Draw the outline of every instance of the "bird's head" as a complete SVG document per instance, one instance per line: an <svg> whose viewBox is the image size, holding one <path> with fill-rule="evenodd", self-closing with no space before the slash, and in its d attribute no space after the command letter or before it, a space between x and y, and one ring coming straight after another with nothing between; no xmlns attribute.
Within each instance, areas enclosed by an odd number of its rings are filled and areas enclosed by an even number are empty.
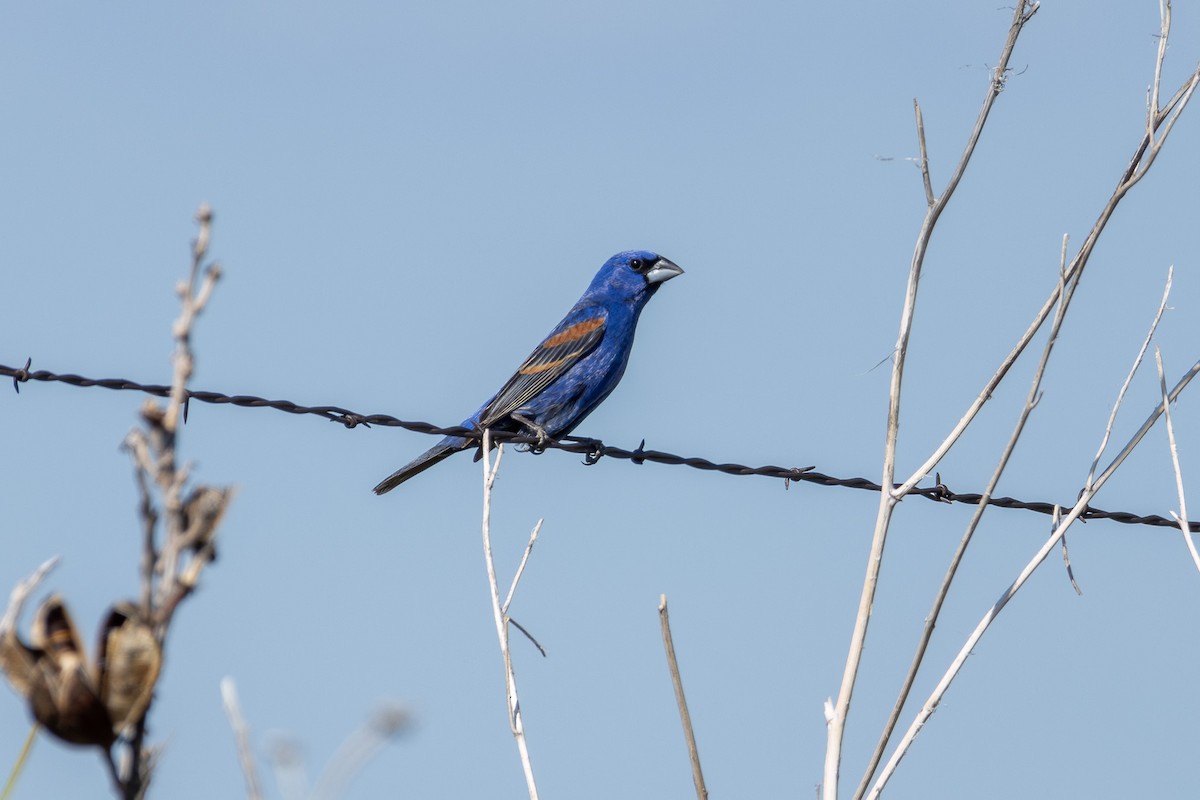
<svg viewBox="0 0 1200 800"><path fill-rule="evenodd" d="M589 293L615 294L641 304L650 298L664 282L683 273L682 269L668 259L650 251L626 251L613 256L602 267L589 288Z"/></svg>

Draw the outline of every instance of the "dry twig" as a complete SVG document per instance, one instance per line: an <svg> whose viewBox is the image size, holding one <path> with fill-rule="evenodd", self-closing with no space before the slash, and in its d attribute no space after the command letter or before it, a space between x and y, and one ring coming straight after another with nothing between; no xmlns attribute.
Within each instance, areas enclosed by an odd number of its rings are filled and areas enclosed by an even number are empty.
<svg viewBox="0 0 1200 800"><path fill-rule="evenodd" d="M141 409L143 427L131 430L124 443L134 465L142 527L139 610L152 629L159 648L165 643L171 621L181 602L196 588L202 570L214 559L217 529L233 495L232 489L197 485L185 496L190 470L178 460L178 442L181 423L186 414L187 385L194 371L195 358L190 344L194 325L209 300L222 271L215 263L206 265L213 215L208 206L202 205L197 213L198 232L193 247L188 279L177 286L182 311L171 329L175 343L171 389L165 408L148 399ZM127 800L143 795L150 775L143 714L129 739L120 768L115 770ZM155 504L156 495L162 507L161 514Z"/></svg>
<svg viewBox="0 0 1200 800"><path fill-rule="evenodd" d="M363 768L391 740L406 732L410 728L411 718L406 706L395 703L383 703L378 706L365 723L346 738L329 761L325 770L318 779L310 796L311 800L331 800L343 796L351 781Z"/></svg>
<svg viewBox="0 0 1200 800"><path fill-rule="evenodd" d="M1090 486L1094 478L1095 472L1104 453L1108 446L1117 413L1130 386L1134 377L1139 369L1160 322L1167 305L1173 282L1173 265L1169 270L1160 304L1139 350L1121 387L1109 417L1098 449L1091 465L1085 486Z"/></svg>
<svg viewBox="0 0 1200 800"><path fill-rule="evenodd" d="M178 465L177 452L179 425L186 411L187 385L195 365L190 342L194 323L210 298L221 270L215 265L205 265L213 215L206 205L197 214L199 229L193 248L188 280L178 287L182 310L174 325L173 379L166 408L148 399L140 411L144 426L129 432L124 443L135 467L142 546L138 603L117 601L103 620L95 661L89 661L64 601L56 595L43 604L33 624L33 648L17 639L15 627L19 605L52 563L14 590L14 601L0 626L0 662L13 685L27 697L35 716L48 731L69 742L101 747L118 795L126 800L145 796L157 751L146 745L146 718L161 665L163 644L176 608L195 588L201 571L214 558L216 530L231 498L232 491L197 485L185 496L189 469ZM162 503L162 514L155 506L156 497Z"/></svg>
<svg viewBox="0 0 1200 800"><path fill-rule="evenodd" d="M707 800L708 793L703 776L693 727L689 713L676 657L670 625L666 594L661 594L658 608L664 648L687 746L697 800Z"/></svg>
<svg viewBox="0 0 1200 800"><path fill-rule="evenodd" d="M867 796L868 800L876 800L920 731L936 709L944 695L986 630L1056 545L1090 500L1116 471L1132 451L1138 446L1169 404L1174 401L1195 376L1200 373L1200 360L1184 374L1162 402L1156 407L1122 449L1095 480L1093 485L1081 492L1079 500L1044 544L978 623L904 735Z"/></svg>
<svg viewBox="0 0 1200 800"><path fill-rule="evenodd" d="M955 427L929 458L888 496L883 495L856 626L837 708L826 705L826 717L830 727L825 769L825 798L836 798L837 762L844 723L871 608L887 528L893 506L931 472L962 435L1053 310L1059 306L1063 292L1078 281L1100 235L1118 204L1147 172L1200 81L1199 68L1162 108L1151 107L1148 112L1147 131L1090 232L1032 323ZM894 428L898 404L898 368L893 373L892 400L888 442L885 451L885 485L889 484L894 466ZM1037 9L1035 4L1017 6L1006 49L1007 54L1020 28ZM905 320L912 314L914 280L910 278L910 289L902 319L902 343ZM1169 6L1164 12L1162 36L1164 41L1169 33ZM1165 54L1165 45L1160 45L1155 84L1161 74L1161 59ZM898 348L896 360L903 361L904 349ZM994 75L993 90L1002 73L997 71ZM923 239L919 237L917 250L920 254ZM1152 103L1158 96L1156 88L1152 93ZM927 225L922 227L922 237L926 236ZM872 763L878 763L878 749ZM919 268L914 258L914 269Z"/></svg>
<svg viewBox="0 0 1200 800"><path fill-rule="evenodd" d="M482 523L483 546L494 620L504 665L507 704L510 728L517 745L530 799L537 800L538 792L526 740L510 646L508 608L541 525L541 521L535 526L520 566L514 578L506 600L501 603L492 550L490 528L491 494L503 454L503 445L497 446L494 464L491 457L492 444L490 430L485 430L481 449L483 465L484 485Z"/></svg>
<svg viewBox="0 0 1200 800"><path fill-rule="evenodd" d="M1187 508L1186 503L1186 497L1171 411L1167 396L1167 390L1161 354L1156 345L1156 363L1161 392L1163 397L1165 423L1168 436L1168 440L1180 509L1178 514L1171 512L1180 524L1185 544L1196 568L1200 571L1200 555L1197 551L1193 538L1186 521Z"/></svg>
<svg viewBox="0 0 1200 800"><path fill-rule="evenodd" d="M1007 74L1007 66L1022 28L1038 10L1040 4L1023 0L1015 8L1009 32L977 118L962 155L944 190L929 206L918 237L912 260L894 357L889 396L889 411L881 483L885 487L892 487L895 471L895 455L899 429L901 388L921 272L926 252L937 222L962 178L996 99L1003 89ZM906 491L882 491L881 498L857 614L836 704L826 703L827 742L822 789L825 800L836 800L845 727L864 647L881 566L888 528L893 510ZM922 144L922 174L928 176L928 160L924 149L923 120L916 105L919 136Z"/></svg>
<svg viewBox="0 0 1200 800"><path fill-rule="evenodd" d="M855 794L856 800L864 795L876 770L909 696L958 568L988 506L988 502L995 490L1023 433L1029 417L1040 399L1043 378L1062 325L1078 284L1078 272L1072 279L1067 279L1065 266L1068 237L1064 235L1060 255L1059 271L1060 283L1060 300L1048 337L1015 426L951 560L925 622L914 656L885 726Z"/></svg>
<svg viewBox="0 0 1200 800"><path fill-rule="evenodd" d="M234 680L230 677L225 677L220 685L224 709L234 735L240 764L246 783L248 800L261 800L262 795L249 737L249 730L241 711Z"/></svg>

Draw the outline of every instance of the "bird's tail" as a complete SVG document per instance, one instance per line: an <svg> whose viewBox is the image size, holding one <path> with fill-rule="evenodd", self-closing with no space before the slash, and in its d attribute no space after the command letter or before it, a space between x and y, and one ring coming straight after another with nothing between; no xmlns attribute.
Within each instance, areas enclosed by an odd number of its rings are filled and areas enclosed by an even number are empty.
<svg viewBox="0 0 1200 800"><path fill-rule="evenodd" d="M375 494L381 495L393 489L410 478L422 472L457 452L465 448L467 441L461 438L447 437L408 464L398 470L377 485L373 490Z"/></svg>

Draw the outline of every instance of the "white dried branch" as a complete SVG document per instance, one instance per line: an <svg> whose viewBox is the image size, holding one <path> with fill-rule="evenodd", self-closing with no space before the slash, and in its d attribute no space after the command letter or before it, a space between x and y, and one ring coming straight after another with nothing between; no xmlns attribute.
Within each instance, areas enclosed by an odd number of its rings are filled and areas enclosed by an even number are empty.
<svg viewBox="0 0 1200 800"><path fill-rule="evenodd" d="M529 558L542 526L544 519L539 519L535 525L532 531L513 579L506 597L502 605L502 612L506 617L517 587L526 567Z"/></svg>
<svg viewBox="0 0 1200 800"><path fill-rule="evenodd" d="M380 704L373 712L366 722L345 739L330 759L325 770L318 779L310 796L311 800L333 800L344 796L353 778L361 772L365 765L381 751L389 742L409 729L412 717L404 705L392 702Z"/></svg>
<svg viewBox="0 0 1200 800"><path fill-rule="evenodd" d="M825 800L836 800L844 732L870 619L892 511L902 495L888 491L894 481L896 448L899 426L901 387L923 261L935 226L964 174L995 100L1003 89L1009 60L1023 26L1038 11L1039 4L1022 1L1016 6L1008 35L975 123L962 155L945 188L929 207L917 239L911 264L894 356L889 395L889 411L881 482L880 503L857 614L842 680L833 712L827 719L827 744L822 787ZM920 138L923 143L923 119L918 116Z"/></svg>
<svg viewBox="0 0 1200 800"><path fill-rule="evenodd" d="M272 736L268 746L267 755L279 793L286 800L301 800L309 796L310 786L301 745L294 737L277 732Z"/></svg>
<svg viewBox="0 0 1200 800"><path fill-rule="evenodd" d="M249 730L241 711L234 680L227 676L221 680L220 687L224 709L234 735L239 759L246 785L248 800L261 800L262 795L249 735Z"/></svg>
<svg viewBox="0 0 1200 800"><path fill-rule="evenodd" d="M658 606L663 643L678 709L685 737L697 800L707 800L708 794L702 771L697 745L679 670L670 625L666 594L660 594L660 601Z"/></svg>
<svg viewBox="0 0 1200 800"><path fill-rule="evenodd" d="M928 154L923 115L919 102L914 98L914 104L919 150L919 167L925 192L927 207L932 207L936 201L932 185L928 159Z"/></svg>
<svg viewBox="0 0 1200 800"><path fill-rule="evenodd" d="M1078 500L1045 543L978 623L904 735L867 796L868 800L876 800L920 731L934 712L988 627L1058 543L1069 527L1085 510L1095 495L1141 442L1165 410L1200 371L1199 360L1181 378L1160 404L1156 406L1138 430L1096 479L1092 486L1083 490Z"/></svg>
<svg viewBox="0 0 1200 800"><path fill-rule="evenodd" d="M181 302L181 312L173 327L173 335L176 341L173 379L166 413L163 422L164 428L173 435L178 432L179 422L186 399L186 386L192 375L194 364L190 343L191 330L196 319L205 307L221 273L219 266L213 264L204 270L204 281L197 292L196 282L207 255L213 217L211 207L202 203L195 217L199 227L192 249L192 261L188 280L177 287Z"/></svg>
<svg viewBox="0 0 1200 800"><path fill-rule="evenodd" d="M503 452L503 444L498 447L494 465L491 456L492 443L490 429L485 429L481 446L484 481L482 524L482 539L493 615L505 670L506 697L510 728L517 745L530 800L537 800L538 793L526 740L510 646L508 619L501 604L491 542L490 529L491 495ZM540 527L540 523L535 529L535 534ZM532 538L527 550L532 547ZM513 591L516 583L514 579Z"/></svg>
<svg viewBox="0 0 1200 800"><path fill-rule="evenodd" d="M1009 439L984 490L946 571L929 613L926 617L922 633L905 679L855 794L855 799L861 798L867 790L905 705L925 656L943 606L965 552L987 509L996 488L1024 431L1026 424L1040 397L1043 378L1062 325L1078 284L1078 272L1073 279L1067 280L1065 266L1068 237L1064 235L1060 255L1059 271L1060 283L1060 299L1050 332L1035 372L1025 401Z"/></svg>
<svg viewBox="0 0 1200 800"><path fill-rule="evenodd" d="M1146 129L1149 137L1153 138L1154 126L1154 119L1159 107L1162 68L1165 58L1171 24L1171 5L1170 0L1160 0L1160 33L1153 81L1147 92L1148 96Z"/></svg>
<svg viewBox="0 0 1200 800"><path fill-rule="evenodd" d="M1179 525L1187 548L1198 571L1200 571L1200 553L1198 553L1188 521L1185 491L1170 405L1167 399L1167 389L1160 349L1156 346L1155 356L1161 391L1164 401L1164 414L1169 446L1180 507L1179 513L1170 512Z"/></svg>
<svg viewBox="0 0 1200 800"><path fill-rule="evenodd" d="M1110 439L1116 416L1135 375L1139 369L1167 306L1168 299L1172 288L1173 278L1173 264L1169 269L1161 301L1147 333L1119 392L1109 416L1101 442L1093 461L1084 487L1091 486L1097 468Z"/></svg>
<svg viewBox="0 0 1200 800"><path fill-rule="evenodd" d="M1152 107L1148 119L1147 130L1118 184L1066 272L1066 278L1075 282L1086 265L1101 233L1118 204L1132 187L1145 175L1200 81L1199 67L1162 109ZM926 461L892 494L898 498L904 496L933 470L970 424L1045 321L1053 307L1057 306L1067 281L1061 278L1027 330L953 430ZM1170 24L1168 7L1164 6L1163 34L1156 63L1156 84L1160 76ZM1153 107L1157 104L1157 91L1153 91L1151 101ZM894 770L895 754L888 768ZM880 786L886 779L882 778L876 785Z"/></svg>
<svg viewBox="0 0 1200 800"><path fill-rule="evenodd" d="M1200 82L1200 67L1198 67L1164 107L1154 115L1151 132L1144 134L1118 184L1068 268L1067 274L1070 278L1085 268L1099 238L1116 208L1129 191L1147 172ZM893 492L898 497L904 496L935 469L937 465L963 434L1049 316L1059 299L1057 284L1028 328L948 435L923 464ZM1156 139L1152 134L1161 131Z"/></svg>
<svg viewBox="0 0 1200 800"><path fill-rule="evenodd" d="M132 430L123 442L132 459L139 496L138 512L143 526L140 571L140 605L143 616L152 623L156 643L161 646L165 641L174 612L195 587L202 569L213 559L216 530L232 495L232 490L198 486L185 502L184 491L189 481L189 468L177 460L179 428L186 413L187 389L195 364L190 342L194 323L209 301L221 271L215 264L204 267L211 235L212 211L203 204L196 215L198 230L187 280L177 286L182 309L172 328L174 343L171 390L165 408L148 399L141 409L143 427ZM143 713L130 738L121 740L123 749L119 767L113 762L122 793L127 798L144 795L152 769L155 750L145 746L145 718ZM155 489L162 513L155 506Z"/></svg>
<svg viewBox="0 0 1200 800"><path fill-rule="evenodd" d="M1082 595L1082 591L1074 576L1073 569L1070 560L1066 533L1064 533L1061 540L1062 558L1069 580L1078 597ZM1056 504L1051 527L1052 531L1060 524L1062 515L1061 507Z"/></svg>
<svg viewBox="0 0 1200 800"><path fill-rule="evenodd" d="M44 562L27 578L19 582L11 592L9 602L4 615L0 620L0 638L15 630L23 607L28 598L37 588L45 578L59 563L60 557L54 556Z"/></svg>
<svg viewBox="0 0 1200 800"><path fill-rule="evenodd" d="M1149 98L1147 129L1144 140L1149 145L1144 158L1136 158L1131 164L1122 187L1126 190L1136 184L1146 174L1186 105L1200 83L1200 65L1192 74L1190 78L1176 93L1164 107L1158 108L1159 87L1162 69L1169 42L1171 22L1171 6L1169 0L1160 0L1161 25L1158 50L1155 66L1155 75ZM1163 132L1155 139L1155 133L1161 126Z"/></svg>

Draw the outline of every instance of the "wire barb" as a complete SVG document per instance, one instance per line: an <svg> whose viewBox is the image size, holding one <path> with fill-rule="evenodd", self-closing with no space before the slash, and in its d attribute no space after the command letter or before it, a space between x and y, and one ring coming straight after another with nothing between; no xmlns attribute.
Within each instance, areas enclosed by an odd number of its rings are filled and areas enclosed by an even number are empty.
<svg viewBox="0 0 1200 800"><path fill-rule="evenodd" d="M490 435L496 443L532 445L585 455L585 464L593 464L603 457L625 460L638 464L649 462L743 476L761 476L825 486L835 486L878 492L883 487L862 477L841 478L817 472L813 466L786 468L773 465L751 466L735 463L717 463L704 458L683 456L645 448L645 439L633 450L607 445L601 440L582 437L565 437L560 440L549 439L539 442L537 435L494 431ZM212 391L186 390L185 403L191 399L210 404L224 404L250 408L269 408L297 415L314 415L342 424L349 429L361 426L397 427L420 433L480 440L483 434L475 428L441 427L422 421L408 421L384 414L362 414L336 406L305 406L286 400L272 400L250 395L229 395ZM73 386L136 391L160 397L169 396L170 386L140 383L123 378L93 379L73 374L58 374L44 370L30 371L31 358L22 369L0 365L0 376L13 377L14 388L27 381L58 382ZM1177 521L1158 515L1143 515L1122 511L1109 511L1089 506L1080 516L1080 520L1106 519L1125 524L1172 528L1179 528ZM977 505L982 497L979 493L957 493L948 488L937 474L934 487L915 489L909 494L937 502ZM990 497L987 504L1000 508L1019 509L1052 516L1057 504L1043 501L1024 501L1009 497ZM1188 521L1191 532L1200 533L1200 522Z"/></svg>
<svg viewBox="0 0 1200 800"><path fill-rule="evenodd" d="M15 392L19 395L20 389L20 383L28 380L29 378L28 370L31 365L32 360L30 356L25 363L24 367L13 371L13 384Z"/></svg>

